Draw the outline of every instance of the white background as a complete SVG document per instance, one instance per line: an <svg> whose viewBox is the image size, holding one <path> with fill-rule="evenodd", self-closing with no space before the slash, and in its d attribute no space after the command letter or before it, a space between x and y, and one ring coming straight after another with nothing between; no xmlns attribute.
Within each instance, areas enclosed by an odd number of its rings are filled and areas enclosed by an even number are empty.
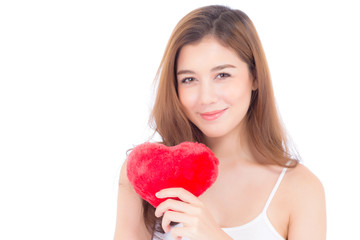
<svg viewBox="0 0 360 240"><path fill-rule="evenodd" d="M326 191L328 216L328 239L353 239L357 237L360 210L359 183L359 121L360 42L359 31L360 15L355 1L195 1L86 1L74 0L52 1L5 1L0 2L0 239L112 239L115 228L117 184L120 168L126 156L126 150L147 140L151 133L147 124L153 93L153 81L166 44L171 32L180 18L195 8L210 4L225 4L242 10L250 16L256 26L265 50L271 70L275 93L282 118L305 163L322 181Z"/></svg>

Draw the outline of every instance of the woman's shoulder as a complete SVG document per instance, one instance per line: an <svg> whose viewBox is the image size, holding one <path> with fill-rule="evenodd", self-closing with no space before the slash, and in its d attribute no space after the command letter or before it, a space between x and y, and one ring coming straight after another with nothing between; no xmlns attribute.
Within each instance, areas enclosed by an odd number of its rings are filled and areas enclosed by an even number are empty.
<svg viewBox="0 0 360 240"><path fill-rule="evenodd" d="M122 166L120 174L118 192L117 211L117 215L115 235L114 239L150 239L150 233L148 232L143 219L142 214L138 214L143 211L142 206L142 201L139 195L135 191L132 186L127 176L127 161L125 161Z"/></svg>
<svg viewBox="0 0 360 240"><path fill-rule="evenodd" d="M120 172L119 183L120 186L123 186L130 187L131 185L127 176L127 160L125 160L122 165Z"/></svg>
<svg viewBox="0 0 360 240"><path fill-rule="evenodd" d="M314 174L305 166L299 163L296 167L287 169L284 179L285 180L283 195L286 199L287 208L289 212L288 235L289 238L304 239L325 239L326 231L326 208L324 188L319 178Z"/></svg>
<svg viewBox="0 0 360 240"><path fill-rule="evenodd" d="M300 163L298 163L296 167L287 169L286 177L287 179L286 181L288 186L295 192L304 191L320 190L324 188L319 178L313 173L304 165Z"/></svg>
<svg viewBox="0 0 360 240"><path fill-rule="evenodd" d="M296 167L287 169L286 175L284 179L286 179L285 183L286 192L290 199L291 209L293 209L293 215L303 214L303 213L312 211L320 209L324 209L325 205L325 194L323 185L318 177L313 173L307 167L300 163Z"/></svg>

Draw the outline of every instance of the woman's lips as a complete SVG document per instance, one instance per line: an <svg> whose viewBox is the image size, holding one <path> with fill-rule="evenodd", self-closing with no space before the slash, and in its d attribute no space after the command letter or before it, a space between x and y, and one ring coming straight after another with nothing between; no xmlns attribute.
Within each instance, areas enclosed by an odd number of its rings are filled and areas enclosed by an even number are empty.
<svg viewBox="0 0 360 240"><path fill-rule="evenodd" d="M211 121L215 120L221 116L227 109L228 108L221 110L220 110L209 112L202 113L200 114L203 119L206 120Z"/></svg>

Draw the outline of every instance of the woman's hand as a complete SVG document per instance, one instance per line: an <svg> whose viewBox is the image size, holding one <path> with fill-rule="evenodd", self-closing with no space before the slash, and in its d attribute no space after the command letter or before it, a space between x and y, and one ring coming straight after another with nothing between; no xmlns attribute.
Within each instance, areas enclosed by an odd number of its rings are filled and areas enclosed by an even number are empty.
<svg viewBox="0 0 360 240"><path fill-rule="evenodd" d="M168 199L160 204L156 209L155 214L156 217L161 217L163 214L162 226L165 232L170 232L170 222L178 222L183 224L183 227L171 228L171 234L174 239L181 239L182 236L194 240L209 240L214 239L218 240L223 239L231 239L217 224L212 216L205 206L198 198L188 191L182 188L168 188L160 191L155 195L159 198L170 198L168 197L178 198L183 201Z"/></svg>

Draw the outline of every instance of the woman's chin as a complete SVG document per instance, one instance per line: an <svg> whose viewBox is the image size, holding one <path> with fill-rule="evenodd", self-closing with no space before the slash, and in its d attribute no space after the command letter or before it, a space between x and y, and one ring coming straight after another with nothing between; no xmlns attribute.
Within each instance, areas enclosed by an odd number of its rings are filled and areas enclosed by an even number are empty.
<svg viewBox="0 0 360 240"><path fill-rule="evenodd" d="M217 130L209 131L204 130L206 131L201 131L203 132L205 137L208 138L219 138L225 135L225 133L221 131Z"/></svg>

